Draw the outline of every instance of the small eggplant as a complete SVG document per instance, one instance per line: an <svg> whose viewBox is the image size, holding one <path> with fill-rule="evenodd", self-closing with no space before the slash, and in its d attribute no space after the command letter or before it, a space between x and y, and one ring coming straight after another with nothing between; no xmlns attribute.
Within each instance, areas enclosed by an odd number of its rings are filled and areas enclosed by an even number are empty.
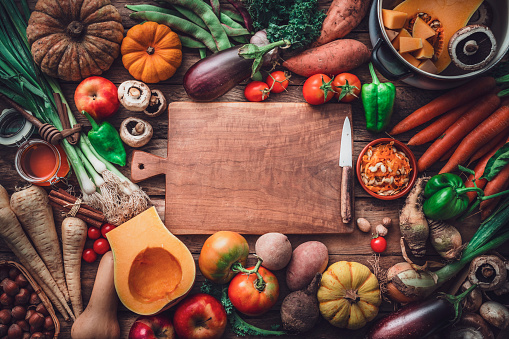
<svg viewBox="0 0 509 339"><path fill-rule="evenodd" d="M423 338L453 323L455 319L461 316L461 309L460 302L477 286L474 285L458 296L442 295L436 298L432 298L417 302L411 303L402 307L397 311L378 321L371 329L367 337L370 339L406 339Z"/></svg>
<svg viewBox="0 0 509 339"><path fill-rule="evenodd" d="M251 44L244 45L240 47L236 46L215 53L199 61L189 68L184 76L183 83L184 88L189 97L196 101L212 101L223 95L244 80L245 80L262 66L263 57L266 53L275 48L280 46L287 45L287 41L282 40L268 45L259 47L255 45ZM249 49L254 47L254 51Z"/></svg>

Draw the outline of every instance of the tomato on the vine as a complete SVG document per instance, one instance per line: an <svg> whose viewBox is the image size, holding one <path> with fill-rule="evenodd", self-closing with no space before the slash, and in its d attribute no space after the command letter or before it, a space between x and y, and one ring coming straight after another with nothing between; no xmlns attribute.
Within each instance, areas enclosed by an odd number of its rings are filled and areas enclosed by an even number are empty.
<svg viewBox="0 0 509 339"><path fill-rule="evenodd" d="M263 101L269 97L270 90L268 85L264 82L260 81L253 81L248 84L247 85L245 89L244 94L247 100L253 102L258 102Z"/></svg>
<svg viewBox="0 0 509 339"><path fill-rule="evenodd" d="M372 239L370 244L373 251L379 253L386 251L387 243L385 239L385 238L377 234Z"/></svg>
<svg viewBox="0 0 509 339"><path fill-rule="evenodd" d="M96 253L93 249L89 248L83 251L82 256L83 260L89 263L91 263L95 262L97 258L97 254Z"/></svg>
<svg viewBox="0 0 509 339"><path fill-rule="evenodd" d="M104 239L105 238L100 238L95 241L93 245L93 249L97 254L102 255L109 251L110 250L110 246L108 240Z"/></svg>
<svg viewBox="0 0 509 339"><path fill-rule="evenodd" d="M304 98L309 104L316 105L322 104L331 100L334 96L334 92L331 85L332 81L330 77L324 74L316 74L309 77L305 82L303 86L303 94Z"/></svg>
<svg viewBox="0 0 509 339"><path fill-rule="evenodd" d="M288 88L289 82L289 74L283 71L274 71L267 76L266 82L270 89L270 92L276 93L280 93L284 91Z"/></svg>
<svg viewBox="0 0 509 339"><path fill-rule="evenodd" d="M101 233L104 238L106 238L106 234L113 229L117 227L116 226L112 224L106 223L101 226Z"/></svg>
<svg viewBox="0 0 509 339"><path fill-rule="evenodd" d="M349 73L342 73L335 76L332 82L332 87L335 92L335 96L339 101L344 102L350 102L360 97L361 87L361 83L357 76L353 74Z"/></svg>
<svg viewBox="0 0 509 339"><path fill-rule="evenodd" d="M279 285L277 279L273 273L263 267L259 266L258 272L261 276L265 284L262 290L257 289L255 281L259 278L256 273L247 274L242 272L237 274L230 282L228 290L228 297L235 308L239 311L247 315L256 316L263 314L273 307L277 301L279 294ZM255 266L251 267L246 269L251 270L255 268Z"/></svg>
<svg viewBox="0 0 509 339"><path fill-rule="evenodd" d="M101 231L98 229L100 228L94 227L93 226L88 228L88 232L87 233L89 238L93 240L99 239L101 235Z"/></svg>

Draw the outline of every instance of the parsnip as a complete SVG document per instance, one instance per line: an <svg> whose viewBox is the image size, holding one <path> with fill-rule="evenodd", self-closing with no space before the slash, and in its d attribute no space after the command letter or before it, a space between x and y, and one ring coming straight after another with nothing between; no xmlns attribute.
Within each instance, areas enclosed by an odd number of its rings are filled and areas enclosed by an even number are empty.
<svg viewBox="0 0 509 339"><path fill-rule="evenodd" d="M440 255L441 256L446 259L451 260L459 259L463 250L462 242L462 238L460 232L453 226L449 224L442 221L428 220L428 224L430 229L430 241L433 246Z"/></svg>
<svg viewBox="0 0 509 339"><path fill-rule="evenodd" d="M81 291L81 258L87 235L88 228L84 221L75 217L66 217L62 223L62 240L63 258L68 291L69 291L71 302L75 316L79 317L83 310L82 296Z"/></svg>
<svg viewBox="0 0 509 339"><path fill-rule="evenodd" d="M11 208L13 210L26 233L30 238L41 258L44 262L65 297L66 302L70 301L68 292L66 286L60 244L57 234L54 221L52 208L49 204L48 196L44 189L38 186L33 185L29 187L12 194L10 202Z"/></svg>

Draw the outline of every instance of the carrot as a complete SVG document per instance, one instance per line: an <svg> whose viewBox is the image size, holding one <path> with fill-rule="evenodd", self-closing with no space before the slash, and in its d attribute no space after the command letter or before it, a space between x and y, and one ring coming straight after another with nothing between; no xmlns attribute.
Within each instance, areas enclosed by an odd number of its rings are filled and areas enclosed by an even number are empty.
<svg viewBox="0 0 509 339"><path fill-rule="evenodd" d="M489 152L494 148L501 143L505 143L505 139L509 134L509 127L508 127L501 132L490 141L477 150L470 158L469 160L469 164L479 159Z"/></svg>
<svg viewBox="0 0 509 339"><path fill-rule="evenodd" d="M327 12L327 15L322 24L321 32L313 46L317 46L322 45L337 39L342 38L352 31L362 20L366 14L370 6L370 1L333 0Z"/></svg>
<svg viewBox="0 0 509 339"><path fill-rule="evenodd" d="M449 149L439 160L440 161L447 161L452 155L455 151L459 144L460 143L457 143Z"/></svg>
<svg viewBox="0 0 509 339"><path fill-rule="evenodd" d="M327 74L338 74L355 68L367 62L370 57L370 51L363 43L356 40L348 39L339 39L318 47L308 49L301 53L290 58L283 62L283 66L292 72L307 77L316 74L322 73Z"/></svg>
<svg viewBox="0 0 509 339"><path fill-rule="evenodd" d="M497 109L500 103L500 98L495 94L491 94L478 102L473 107L458 119L458 121L448 128L444 134L432 144L418 160L418 170L421 172L427 169L442 157L454 144L458 142L484 120L493 112Z"/></svg>
<svg viewBox="0 0 509 339"><path fill-rule="evenodd" d="M410 130L425 123L430 120L451 110L467 102L470 102L492 91L495 87L496 83L494 77L483 77L473 80L446 93L440 96L424 106L416 110L396 125L388 134L396 135Z"/></svg>
<svg viewBox="0 0 509 339"><path fill-rule="evenodd" d="M81 258L84 246L86 241L88 228L86 223L81 219L74 217L66 217L62 223L62 246L66 280L74 313L77 318L82 313L83 309L81 290L81 277L80 273L81 265Z"/></svg>
<svg viewBox="0 0 509 339"><path fill-rule="evenodd" d="M474 177L475 179L476 186L482 189L486 186L487 180L485 179L480 179L484 172L486 166L489 160L498 150L501 147L505 144L505 140L501 140L503 141L498 143L495 147L482 157L480 161L477 164L474 169L475 175L469 175L468 179L464 182L465 187L474 187ZM477 196L477 192L468 192L466 193L469 199L469 202L472 202ZM509 139L506 141L509 142Z"/></svg>
<svg viewBox="0 0 509 339"><path fill-rule="evenodd" d="M451 110L439 118L427 127L422 130L412 137L407 144L413 146L417 145L421 145L430 141L434 140L443 134L452 124L458 120L460 116L467 112L473 105L473 102L467 102L467 103Z"/></svg>
<svg viewBox="0 0 509 339"><path fill-rule="evenodd" d="M457 169L457 167L467 161L473 153L496 136L505 129L509 127L509 106L502 106L488 117L465 137L449 160L440 171L440 173L444 173L453 171Z"/></svg>
<svg viewBox="0 0 509 339"><path fill-rule="evenodd" d="M50 299L66 321L69 320L69 316L74 319L72 312L67 304L63 295L44 263L35 250L11 208L9 202L9 197L4 187L0 185L0 236L26 269L31 273L34 278Z"/></svg>
<svg viewBox="0 0 509 339"><path fill-rule="evenodd" d="M509 163L490 181L486 185L484 189L485 196L489 196L506 190L509 186ZM481 217L483 220L488 217L491 212L487 212L489 206L491 206L490 210L492 211L496 206L502 197L503 196L501 196L487 200L481 202L480 207L481 211L487 210L485 212L481 212Z"/></svg>
<svg viewBox="0 0 509 339"><path fill-rule="evenodd" d="M48 196L45 190L38 186L33 185L12 194L10 204L12 209L16 215L26 233L31 240L40 256L64 295L66 302L70 301L68 292L66 288L65 279L59 240L57 234L54 221L52 208L49 204Z"/></svg>

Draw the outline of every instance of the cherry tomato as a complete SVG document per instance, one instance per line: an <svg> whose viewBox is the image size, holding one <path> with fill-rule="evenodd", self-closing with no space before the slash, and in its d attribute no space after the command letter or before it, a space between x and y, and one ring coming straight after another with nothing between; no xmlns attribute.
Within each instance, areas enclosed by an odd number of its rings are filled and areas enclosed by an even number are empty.
<svg viewBox="0 0 509 339"><path fill-rule="evenodd" d="M288 73L281 71L276 71L269 74L266 80L266 82L270 89L270 92L276 93L280 93L286 90L289 84L289 77Z"/></svg>
<svg viewBox="0 0 509 339"><path fill-rule="evenodd" d="M279 285L277 279L273 273L261 266L260 266L258 271L261 275L265 283L265 287L260 291L255 286L255 282L258 278L256 274L238 273L231 281L228 288L228 295L234 307L239 311L247 315L254 316L260 315L268 311L277 301L279 294ZM250 270L254 268L254 266L246 269Z"/></svg>
<svg viewBox="0 0 509 339"><path fill-rule="evenodd" d="M335 92L335 96L339 101L344 102L350 102L360 97L361 87L361 83L357 76L353 74L349 73L342 73L335 76L332 83L332 87Z"/></svg>
<svg viewBox="0 0 509 339"><path fill-rule="evenodd" d="M97 254L96 253L93 249L89 248L83 251L82 256L83 260L84 260L89 263L91 263L95 262L97 258Z"/></svg>
<svg viewBox="0 0 509 339"><path fill-rule="evenodd" d="M113 229L117 227L116 226L108 223L106 223L101 226L101 233L104 238L106 238L106 233L107 233Z"/></svg>
<svg viewBox="0 0 509 339"><path fill-rule="evenodd" d="M370 243L371 247L374 252L380 253L385 251L387 246L387 243L384 237L377 235L375 236L374 236Z"/></svg>
<svg viewBox="0 0 509 339"><path fill-rule="evenodd" d="M245 266L249 252L249 246L247 241L243 236L236 232L228 231L219 231L210 236L205 242L201 250L199 257L199 267L202 274L208 279L218 284L223 284L227 283L237 274L232 270L232 266L238 263Z"/></svg>
<svg viewBox="0 0 509 339"><path fill-rule="evenodd" d="M94 240L99 239L101 235L101 231L98 229L100 228L94 227L93 226L88 228L88 238Z"/></svg>
<svg viewBox="0 0 509 339"><path fill-rule="evenodd" d="M264 82L260 81L252 81L247 85L245 89L244 94L247 100L253 102L258 102L263 101L269 97L270 90L268 85Z"/></svg>
<svg viewBox="0 0 509 339"><path fill-rule="evenodd" d="M308 78L305 82L303 86L303 95L305 100L310 104L315 105L319 105L329 101L334 97L334 92L331 85L332 81L330 77L324 74L315 74Z"/></svg>
<svg viewBox="0 0 509 339"><path fill-rule="evenodd" d="M110 246L107 240L103 238L100 238L95 241L93 245L93 249L96 253L100 255L104 254L110 250Z"/></svg>

